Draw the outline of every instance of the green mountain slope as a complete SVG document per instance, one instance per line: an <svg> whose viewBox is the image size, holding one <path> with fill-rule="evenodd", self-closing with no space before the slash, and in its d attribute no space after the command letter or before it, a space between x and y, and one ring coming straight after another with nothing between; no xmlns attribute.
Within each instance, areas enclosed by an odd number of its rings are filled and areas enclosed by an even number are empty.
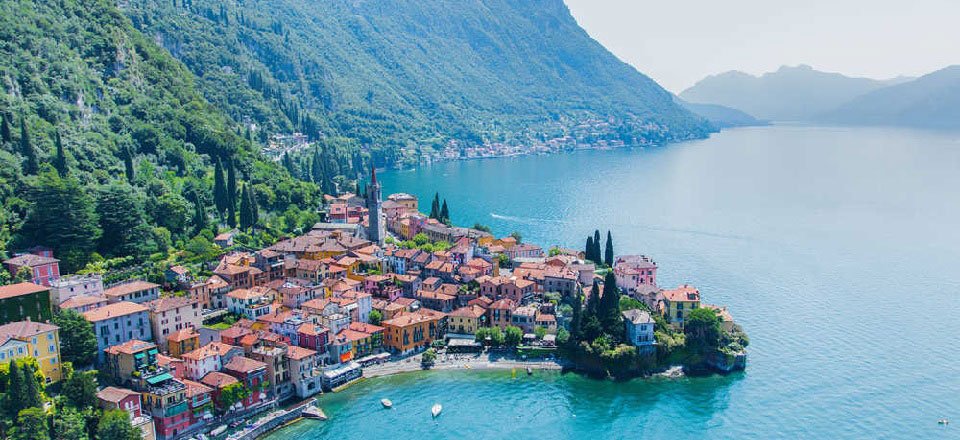
<svg viewBox="0 0 960 440"><path fill-rule="evenodd" d="M641 73L617 59L581 29L560 0L531 2L505 0L433 1L427 2L407 0L355 1L258 0L254 1L190 0L131 0L125 10L135 25L185 63L198 77L205 96L237 120L258 124L267 132L297 130L312 136L345 136L370 147L377 165L393 163L397 147L439 147L452 140L468 144L491 142L523 142L566 133L584 120L601 118L613 121L608 135L632 143L659 143L703 136L710 130L706 122L673 103L671 95Z"/></svg>
<svg viewBox="0 0 960 440"><path fill-rule="evenodd" d="M899 79L884 81L862 78L852 78L840 74L817 71L806 65L792 67L784 66L776 71L757 76L735 71L709 76L678 95L688 103L717 104L738 109L758 118L779 121L809 120L850 100L855 97L903 80Z"/></svg>
<svg viewBox="0 0 960 440"><path fill-rule="evenodd" d="M828 122L862 125L887 125L953 129L960 128L960 66L950 66L908 82L883 88L858 97L832 111L823 114L819 119Z"/></svg>
<svg viewBox="0 0 960 440"><path fill-rule="evenodd" d="M150 39L140 34L110 0L17 1L0 2L0 113L4 127L0 141L0 255L11 239L15 240L7 250L39 244L51 246L64 261L64 270L74 270L89 260L95 250L107 257L132 255L140 259L189 239L207 223L214 223L212 164L236 162L240 184L252 185L264 212L284 210L292 201L307 206L319 194L316 186L294 180L278 165L260 160L258 150L243 136L239 126L203 98L190 71ZM57 154L57 132L62 140L64 155ZM47 166L58 166L60 176Z"/></svg>

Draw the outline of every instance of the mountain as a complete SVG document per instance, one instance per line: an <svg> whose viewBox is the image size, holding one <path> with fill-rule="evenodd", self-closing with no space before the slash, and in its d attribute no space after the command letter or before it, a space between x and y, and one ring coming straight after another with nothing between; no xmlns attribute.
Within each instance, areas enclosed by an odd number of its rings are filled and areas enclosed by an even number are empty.
<svg viewBox="0 0 960 440"><path fill-rule="evenodd" d="M562 1L481 0L445 1L383 0L331 0L327 1L289 0L230 1L216 0L128 0L124 10L138 29L168 50L194 73L205 96L234 119L263 127L262 133L301 131L312 138L351 138L369 150L377 166L415 158L398 156L401 146L405 153L446 147L452 140L462 145L502 142L521 144L567 134L588 120L610 122L604 136L632 143L660 143L704 136L711 130L707 123L674 103L670 94L649 78L615 57L580 28Z"/></svg>
<svg viewBox="0 0 960 440"><path fill-rule="evenodd" d="M241 126L205 99L193 74L165 50L137 31L111 0L20 0L0 2L0 235L0 254L38 244L53 247L64 271L75 270L94 258L131 257L139 261L154 253L164 254L172 245L183 246L200 231L204 237L215 229L213 178L214 163L236 164L238 185L254 188L266 224L294 204L307 207L318 202L320 194L315 184L294 180L280 165L261 159L257 146L242 135ZM201 240L192 248L199 253L210 242ZM5 272L0 269L0 284Z"/></svg>
<svg viewBox="0 0 960 440"><path fill-rule="evenodd" d="M851 78L838 73L821 72L805 65L793 67L784 66L774 72L765 73L759 77L736 71L732 71L705 78L679 95L683 99L692 103L717 104L739 109L758 118L779 121L809 120L863 94L906 80L902 78L886 81L863 78Z"/></svg>
<svg viewBox="0 0 960 440"><path fill-rule="evenodd" d="M923 76L911 81L887 87L859 96L831 111L824 113L819 119L826 122L860 125L883 125L954 129L960 127L960 65L954 65Z"/></svg>
<svg viewBox="0 0 960 440"><path fill-rule="evenodd" d="M760 120L740 110L716 104L696 104L687 102L677 97L677 102L686 109L704 118L717 128L724 128L769 125L769 121Z"/></svg>

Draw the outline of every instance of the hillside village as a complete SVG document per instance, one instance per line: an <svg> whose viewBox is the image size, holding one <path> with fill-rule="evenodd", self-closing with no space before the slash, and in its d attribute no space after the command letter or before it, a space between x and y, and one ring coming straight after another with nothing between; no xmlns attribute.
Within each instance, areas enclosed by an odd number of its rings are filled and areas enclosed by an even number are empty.
<svg viewBox="0 0 960 440"><path fill-rule="evenodd" d="M492 345L522 346L550 357L571 324L570 298L604 290L596 262L586 260L584 252L554 247L547 250L512 236L498 238L482 230L451 226L419 212L419 200L410 194L391 194L383 201L374 170L366 195L326 196L327 221L298 236L286 238L260 250L235 250L232 231L216 236L216 243L227 250L218 260L209 262L209 276L201 276L184 266L169 266L161 283L134 279L106 287L99 275L60 275L57 258L42 245L2 262L13 274L28 269L32 280L0 288L0 362L34 356L48 386L62 380L59 327L49 323L54 313L78 312L92 325L97 345L96 368L101 372L98 397L101 407L126 409L148 439L184 438L343 386L364 375L364 368L393 362L435 347L450 352L479 352ZM657 283L657 263L644 255L620 255L605 272L612 273L620 293L641 306L621 313L627 342L642 352L656 351L655 315L659 313L674 328L683 329L685 313L702 307L700 293L693 285L661 290ZM734 325L725 308L716 308L724 326Z"/></svg>

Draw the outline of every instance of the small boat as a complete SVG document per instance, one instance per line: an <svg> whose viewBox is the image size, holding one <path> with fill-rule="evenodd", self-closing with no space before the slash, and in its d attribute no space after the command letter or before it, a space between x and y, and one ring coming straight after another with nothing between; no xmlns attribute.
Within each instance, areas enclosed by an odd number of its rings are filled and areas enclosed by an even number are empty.
<svg viewBox="0 0 960 440"><path fill-rule="evenodd" d="M392 408L392 402L388 399L384 398L380 400L380 402L383 406L383 407L388 409Z"/></svg>
<svg viewBox="0 0 960 440"><path fill-rule="evenodd" d="M210 433L213 436L218 436L223 433L228 429L227 425L222 425L212 430Z"/></svg>
<svg viewBox="0 0 960 440"><path fill-rule="evenodd" d="M938 424L941 425L947 425L950 423L948 419L944 418L942 418L938 420Z"/></svg>
<svg viewBox="0 0 960 440"><path fill-rule="evenodd" d="M439 416L442 410L442 405L438 404L440 403L435 403L431 409L431 412L434 418Z"/></svg>
<svg viewBox="0 0 960 440"><path fill-rule="evenodd" d="M527 367L526 370L526 371L528 375L532 375L533 373L533 371L531 367Z"/></svg>
<svg viewBox="0 0 960 440"><path fill-rule="evenodd" d="M243 424L244 422L242 419L241 420L237 420L233 422L230 423L230 427L235 428L236 428Z"/></svg>

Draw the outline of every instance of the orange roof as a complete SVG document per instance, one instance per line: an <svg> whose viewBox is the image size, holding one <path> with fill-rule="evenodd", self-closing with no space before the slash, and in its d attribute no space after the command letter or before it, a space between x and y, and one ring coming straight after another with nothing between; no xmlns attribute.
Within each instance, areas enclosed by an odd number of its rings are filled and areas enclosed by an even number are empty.
<svg viewBox="0 0 960 440"><path fill-rule="evenodd" d="M179 342L199 337L199 333L191 327L188 327L174 332L167 337L168 342Z"/></svg>
<svg viewBox="0 0 960 440"><path fill-rule="evenodd" d="M108 386L97 393L97 397L101 400L114 403L118 403L124 399L132 395L140 396L140 393L132 390L110 386Z"/></svg>
<svg viewBox="0 0 960 440"><path fill-rule="evenodd" d="M338 339L344 338L349 341L354 342L362 340L370 337L370 334L352 330L348 328L340 331L337 336Z"/></svg>
<svg viewBox="0 0 960 440"><path fill-rule="evenodd" d="M10 323L0 326L0 338L5 337L11 337L15 338L20 337L31 337L39 334L57 330L60 328L50 324L28 321L19 321Z"/></svg>
<svg viewBox="0 0 960 440"><path fill-rule="evenodd" d="M214 388L221 389L228 385L239 382L236 378L227 374L215 371L207 374L202 378L201 382L206 385L210 386Z"/></svg>
<svg viewBox="0 0 960 440"><path fill-rule="evenodd" d="M49 288L44 286L35 284L30 282L20 282L22 283L4 286L0 286L0 299L5 299L30 294L49 291Z"/></svg>
<svg viewBox="0 0 960 440"><path fill-rule="evenodd" d="M418 324L425 322L438 320L445 316L443 313L424 308L422 308L414 312L405 313L397 317L381 322L386 327L405 327Z"/></svg>
<svg viewBox="0 0 960 440"><path fill-rule="evenodd" d="M145 312L149 310L142 305L130 302L123 301L104 306L91 311L86 312L83 314L86 319L91 322L98 322L108 319L120 317L136 313Z"/></svg>
<svg viewBox="0 0 960 440"><path fill-rule="evenodd" d="M379 326L367 323L359 322L351 322L348 327L352 330L369 334L373 334L384 330L384 327Z"/></svg>
<svg viewBox="0 0 960 440"><path fill-rule="evenodd" d="M121 353L126 354L133 354L156 347L155 343L133 339L121 344L108 347L105 352L116 355Z"/></svg>
<svg viewBox="0 0 960 440"><path fill-rule="evenodd" d="M104 297L89 295L79 295L70 298L62 302L59 306L61 309L76 308L108 301Z"/></svg>
<svg viewBox="0 0 960 440"><path fill-rule="evenodd" d="M700 301L700 295L699 290L692 286L685 284L675 289L662 290L663 297L668 301L677 302L693 302Z"/></svg>
<svg viewBox="0 0 960 440"><path fill-rule="evenodd" d="M262 362L242 356L233 356L228 363L224 365L224 369L238 372L247 373L266 368L266 364Z"/></svg>
<svg viewBox="0 0 960 440"><path fill-rule="evenodd" d="M316 354L316 351L301 347L297 346L287 346L287 352L286 356L291 359L296 360L301 360L308 357Z"/></svg>
<svg viewBox="0 0 960 440"><path fill-rule="evenodd" d="M137 280L112 287L108 289L104 290L103 294L108 297L125 295L136 292L157 288L161 287L159 285L144 281Z"/></svg>
<svg viewBox="0 0 960 440"><path fill-rule="evenodd" d="M492 303L488 308L495 309L507 309L512 310L517 307L515 302L511 299L507 298L503 298Z"/></svg>
<svg viewBox="0 0 960 440"><path fill-rule="evenodd" d="M304 323L297 329L298 333L302 333L311 336L315 336L323 333L329 331L324 327L318 325L310 323Z"/></svg>
<svg viewBox="0 0 960 440"><path fill-rule="evenodd" d="M242 300L259 298L265 295L265 293L261 291L257 291L245 289L235 289L228 293L227 296L238 300Z"/></svg>
<svg viewBox="0 0 960 440"><path fill-rule="evenodd" d="M188 307L198 302L197 301L188 297L183 297L172 296L168 297L164 297L153 300L144 304L155 313L177 309L183 307Z"/></svg>
<svg viewBox="0 0 960 440"><path fill-rule="evenodd" d="M239 348L219 342L212 342L195 350L183 354L182 358L186 360L194 360L198 361L213 356L224 356L232 349Z"/></svg>
<svg viewBox="0 0 960 440"><path fill-rule="evenodd" d="M186 387L186 395L188 398L197 396L202 394L211 393L214 389L202 383L190 380L184 379L179 379Z"/></svg>
<svg viewBox="0 0 960 440"><path fill-rule="evenodd" d="M459 308L451 312L448 316L455 317L465 317L477 319L484 315L487 312L484 308L478 305L470 305L465 307Z"/></svg>

